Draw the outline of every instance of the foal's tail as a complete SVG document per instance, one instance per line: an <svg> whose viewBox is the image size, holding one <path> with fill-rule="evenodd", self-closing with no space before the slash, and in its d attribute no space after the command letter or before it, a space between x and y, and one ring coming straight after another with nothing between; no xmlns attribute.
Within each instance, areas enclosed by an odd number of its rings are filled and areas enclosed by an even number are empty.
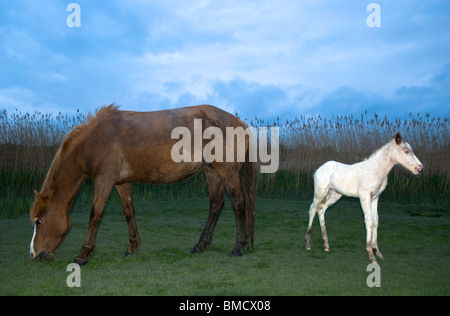
<svg viewBox="0 0 450 316"><path fill-rule="evenodd" d="M245 235L247 244L252 252L254 248L254 229L255 213L254 215L255 198L254 191L255 183L254 164L249 161L249 152L246 153L245 161L242 166L239 174L240 180L240 184L244 194L246 203L245 208Z"/></svg>

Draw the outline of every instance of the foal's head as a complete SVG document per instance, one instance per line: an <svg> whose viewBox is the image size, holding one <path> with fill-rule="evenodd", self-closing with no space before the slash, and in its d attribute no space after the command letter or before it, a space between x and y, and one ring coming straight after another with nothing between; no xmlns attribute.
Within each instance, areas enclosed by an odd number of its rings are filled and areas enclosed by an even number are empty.
<svg viewBox="0 0 450 316"><path fill-rule="evenodd" d="M41 258L48 259L52 258L56 249L60 245L71 226L71 222L70 218L66 212L59 210L60 206L54 203L49 202L47 198L41 196L35 190L36 199L31 208L31 212L30 212L34 226L34 231L30 246L30 256L32 260L37 261Z"/></svg>
<svg viewBox="0 0 450 316"><path fill-rule="evenodd" d="M409 170L414 174L418 174L422 172L423 168L422 164L415 155L412 150L411 146L406 142L402 140L400 133L397 133L394 137L392 148L393 148L392 157L396 162L400 164L404 167Z"/></svg>

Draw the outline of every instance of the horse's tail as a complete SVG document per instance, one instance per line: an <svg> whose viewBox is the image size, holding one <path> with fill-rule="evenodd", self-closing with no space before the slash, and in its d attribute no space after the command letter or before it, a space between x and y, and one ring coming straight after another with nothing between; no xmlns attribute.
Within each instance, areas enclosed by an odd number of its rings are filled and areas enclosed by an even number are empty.
<svg viewBox="0 0 450 316"><path fill-rule="evenodd" d="M246 203L245 208L245 233L247 245L253 252L254 246L254 229L255 213L254 215L255 197L254 190L255 186L255 182L254 165L249 159L249 152L247 152L245 159L240 171L240 184L244 194Z"/></svg>

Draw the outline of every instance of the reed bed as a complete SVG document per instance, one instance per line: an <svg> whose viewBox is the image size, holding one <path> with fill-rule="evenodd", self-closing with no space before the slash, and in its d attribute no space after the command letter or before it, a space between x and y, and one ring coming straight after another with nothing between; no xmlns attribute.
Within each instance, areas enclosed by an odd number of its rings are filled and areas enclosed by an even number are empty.
<svg viewBox="0 0 450 316"><path fill-rule="evenodd" d="M365 112L358 116L300 116L292 120L269 122L257 118L245 121L254 127L269 126L276 126L280 128L280 170L274 174L256 174L256 191L258 196L283 198L312 199L313 187L312 175L319 166L330 159L348 163L358 162L369 156L372 152L390 140L395 133L400 132L405 140L411 144L416 155L424 165L424 171L421 176L415 177L396 167L390 176L390 183L382 198L390 199L403 203L412 203L433 204L444 207L449 207L450 153L449 118L432 117L428 114L411 114L405 119L392 119ZM2 197L0 204L0 218L14 217L27 212L33 199L32 190L40 188L42 182L63 137L75 126L85 121L88 116L78 111L75 115L47 114L36 111L32 114L16 111L8 114L4 108L0 113L0 193ZM166 186L152 186L138 185L134 196L146 198L167 198L188 197L207 194L204 174L198 174L182 183ZM87 182L79 194L90 199L91 195L83 192L92 190L92 183Z"/></svg>

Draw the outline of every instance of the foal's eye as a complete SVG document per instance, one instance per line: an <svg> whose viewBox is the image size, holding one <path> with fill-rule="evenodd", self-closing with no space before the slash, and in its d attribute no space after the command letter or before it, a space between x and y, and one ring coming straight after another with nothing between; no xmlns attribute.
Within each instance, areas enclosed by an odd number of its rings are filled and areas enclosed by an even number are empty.
<svg viewBox="0 0 450 316"><path fill-rule="evenodd" d="M405 154L410 154L410 152L407 148L405 151L404 149Z"/></svg>
<svg viewBox="0 0 450 316"><path fill-rule="evenodd" d="M39 220L36 216L35 220L35 224L38 225L42 224L42 220Z"/></svg>

